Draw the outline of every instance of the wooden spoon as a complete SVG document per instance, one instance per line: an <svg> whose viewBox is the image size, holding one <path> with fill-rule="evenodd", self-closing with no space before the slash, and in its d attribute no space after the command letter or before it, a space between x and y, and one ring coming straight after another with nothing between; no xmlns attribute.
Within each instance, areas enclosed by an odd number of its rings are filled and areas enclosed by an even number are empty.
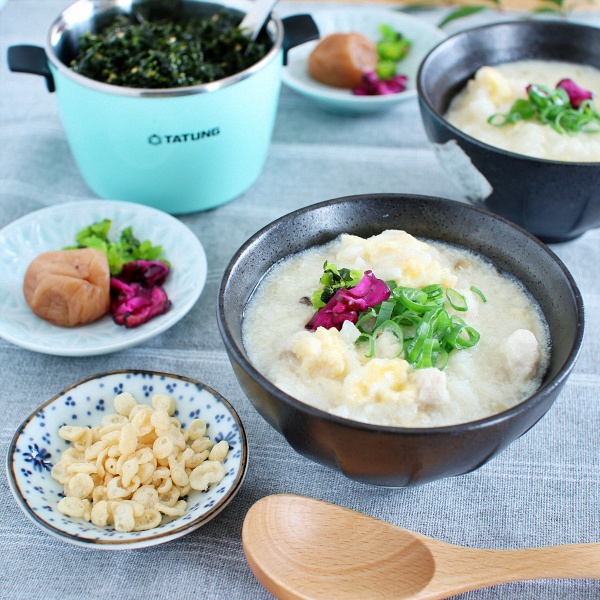
<svg viewBox="0 0 600 600"><path fill-rule="evenodd" d="M533 579L556 578L600 578L600 543L510 550L472 549L446 543L409 531L358 512L319 500L293 495L272 495L257 501L248 512L243 525L242 536L244 552L250 567L257 578L272 594L281 599L330 600L377 598L414 599L437 599L496 584Z"/></svg>

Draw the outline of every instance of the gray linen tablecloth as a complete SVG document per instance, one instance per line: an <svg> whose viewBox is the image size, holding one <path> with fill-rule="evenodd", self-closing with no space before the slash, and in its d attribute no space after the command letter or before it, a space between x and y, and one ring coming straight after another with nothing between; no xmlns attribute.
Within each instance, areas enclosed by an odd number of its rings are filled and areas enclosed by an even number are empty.
<svg viewBox="0 0 600 600"><path fill-rule="evenodd" d="M205 382L229 399L240 413L250 442L250 465L243 487L226 511L204 527L176 541L143 550L97 551L68 545L42 532L23 515L8 490L4 467L0 471L0 599L207 598L270 598L253 576L243 556L240 533L245 513L258 498L275 493L298 493L337 503L442 540L471 547L510 548L600 541L600 404L600 280L598 270L600 231L593 231L572 242L551 247L569 267L582 291L587 310L587 332L581 357L563 393L543 421L476 473L407 490L380 489L355 483L296 454L256 412L238 386L217 330L215 314L218 287L226 265L239 246L258 229L287 212L329 198L368 192L409 192L462 199L429 146L421 124L416 100L407 101L388 113L355 119L328 114L290 90L283 88L273 142L262 176L245 195L218 209L180 218L200 238L208 256L208 281L199 301L189 314L167 332L135 348L99 357L63 358L34 353L0 340L0 452L3 465L7 448L18 425L37 406L73 382L93 374L120 368L153 369L185 375ZM22 43L43 44L50 24L69 0L9 0L0 14L0 227L31 211L64 202L94 198L76 169L59 120L56 105L40 78L8 72L5 56L8 45ZM547 580L505 585L464 594L463 598L600 598L600 583L591 581ZM506 16L489 11L451 26L450 30ZM311 10L325 5L283 3L277 11L282 15ZM445 12L437 10L419 14L435 24ZM600 14L576 17L600 25Z"/></svg>

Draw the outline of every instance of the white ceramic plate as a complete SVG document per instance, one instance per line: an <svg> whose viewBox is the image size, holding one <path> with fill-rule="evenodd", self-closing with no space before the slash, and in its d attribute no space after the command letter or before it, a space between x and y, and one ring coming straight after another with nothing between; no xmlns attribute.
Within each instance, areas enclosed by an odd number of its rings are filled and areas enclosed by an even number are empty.
<svg viewBox="0 0 600 600"><path fill-rule="evenodd" d="M64 541L81 546L112 550L145 547L173 540L194 530L205 524L222 511L239 491L247 469L248 455L246 435L240 418L229 402L212 389L199 382L182 376L146 371L116 371L92 376L65 389L34 411L17 430L10 445L7 457L7 479L16 501L27 517L43 530ZM207 422L206 435L215 443L225 439L229 445L229 451L223 463L226 474L221 482L211 486L204 492L192 489L188 495L186 513L181 517L166 519L155 529L136 532L118 532L111 526L99 527L90 522L65 516L56 507L63 494L64 486L51 477L50 470L58 461L62 452L72 445L58 436L58 429L65 424L87 427L99 426L104 416L115 412L113 402L115 395L124 391L131 393L139 404L151 405L153 394L167 394L174 398L177 410L174 415L185 429L197 417Z"/></svg>
<svg viewBox="0 0 600 600"><path fill-rule="evenodd" d="M0 281L0 336L8 341L32 351L61 356L89 356L115 352L141 343L163 332L179 321L194 305L202 292L207 276L206 256L201 243L191 230L177 219L159 210L141 205L127 202L99 200L59 204L30 213L4 227L0 232L0 263L2 270ZM92 324L73 328L65 328L53 325L36 316L29 308L24 298L22 288L25 271L32 260L42 252L57 250L75 243L75 236L83 227L107 218L113 220L108 239L116 239L125 227L132 226L134 235L141 241L148 239L155 245L161 245L165 256L173 267L163 287L172 303L171 310L138 327L129 329L116 325L108 314Z"/></svg>
<svg viewBox="0 0 600 600"><path fill-rule="evenodd" d="M333 33L359 32L375 42L380 38L379 25L388 24L412 42L412 48L408 55L399 65L399 73L408 76L407 90L398 94L377 96L354 96L350 90L343 90L324 85L309 77L306 67L307 59L319 40L303 44L289 51L288 65L283 68L282 81L290 88L314 101L326 110L340 114L357 115L371 113L389 109L401 102L416 97L416 76L421 62L428 52L446 37L446 34L436 27L419 18L396 11L377 7L344 7L344 9L316 11L312 14L322 38Z"/></svg>

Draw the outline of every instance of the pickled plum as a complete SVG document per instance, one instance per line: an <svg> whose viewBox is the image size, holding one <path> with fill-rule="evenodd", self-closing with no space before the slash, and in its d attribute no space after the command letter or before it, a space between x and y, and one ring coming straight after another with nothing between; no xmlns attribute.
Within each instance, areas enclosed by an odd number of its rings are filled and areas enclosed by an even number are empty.
<svg viewBox="0 0 600 600"><path fill-rule="evenodd" d="M360 86L363 73L373 71L377 68L378 54L375 43L361 34L354 32L349 33L334 33L322 39L309 56L307 67L310 76L317 81L333 87L349 89Z"/></svg>
<svg viewBox="0 0 600 600"><path fill-rule="evenodd" d="M52 251L41 254L34 259L28 267L24 278L23 289L26 302L34 313L41 318L53 324L64 327L71 327L91 323L106 314L110 305L110 275L107 257L103 252L90 248L83 249Z"/></svg>

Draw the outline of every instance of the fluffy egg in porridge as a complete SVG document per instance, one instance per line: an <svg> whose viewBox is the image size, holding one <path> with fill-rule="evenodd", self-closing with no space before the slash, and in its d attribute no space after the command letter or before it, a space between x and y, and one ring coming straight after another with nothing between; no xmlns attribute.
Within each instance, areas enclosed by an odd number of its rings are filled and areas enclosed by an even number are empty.
<svg viewBox="0 0 600 600"><path fill-rule="evenodd" d="M346 418L376 424L407 427L435 427L471 421L493 415L519 403L538 388L548 364L550 349L549 335L541 311L519 282L501 274L490 262L465 249L438 242L420 240L403 231L391 229L367 239L345 233L326 245L315 247L280 261L266 274L247 305L243 322L243 341L251 361L262 374L283 391L305 403Z"/></svg>
<svg viewBox="0 0 600 600"><path fill-rule="evenodd" d="M600 162L600 116L593 105L600 92L600 70L590 66L558 61L524 60L480 68L475 75L451 102L445 116L448 122L465 133L485 143L508 151L543 159L574 162Z"/></svg>

